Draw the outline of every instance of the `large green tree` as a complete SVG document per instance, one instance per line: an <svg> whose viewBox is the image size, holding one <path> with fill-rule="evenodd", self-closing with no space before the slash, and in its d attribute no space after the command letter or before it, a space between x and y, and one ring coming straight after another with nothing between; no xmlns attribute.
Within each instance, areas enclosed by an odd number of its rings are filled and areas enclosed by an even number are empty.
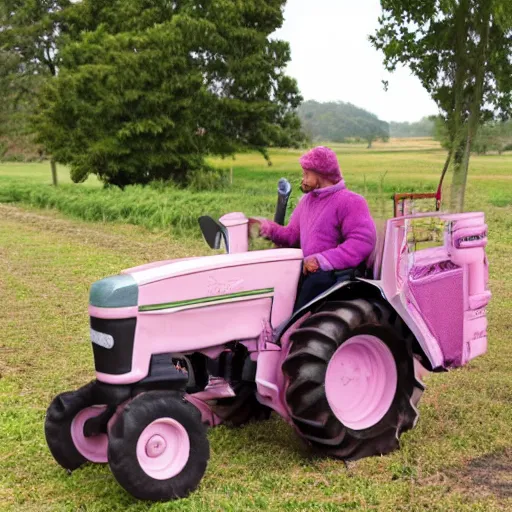
<svg viewBox="0 0 512 512"><path fill-rule="evenodd" d="M451 208L461 211L463 208L470 154L480 124L493 118L506 118L511 115L512 107L512 7L510 0L381 0L383 14L380 19L380 27L370 39L376 47L384 51L384 61L388 70L394 70L398 64L406 64L420 80L439 107L448 135L449 153L445 166L453 165Z"/></svg>
<svg viewBox="0 0 512 512"><path fill-rule="evenodd" d="M203 168L205 155L212 154L226 156L249 149L260 151L266 156L267 147L275 145L290 146L301 142L300 123L295 111L301 100L295 81L285 75L284 70L290 58L288 43L268 37L283 23L283 1L279 0L175 0L84 0L68 8L60 37L60 66L58 75L46 88L36 125L42 142L46 144L58 160L71 166L73 181L84 181L90 173L97 174L104 182L121 186L161 179L187 180L191 173Z"/></svg>

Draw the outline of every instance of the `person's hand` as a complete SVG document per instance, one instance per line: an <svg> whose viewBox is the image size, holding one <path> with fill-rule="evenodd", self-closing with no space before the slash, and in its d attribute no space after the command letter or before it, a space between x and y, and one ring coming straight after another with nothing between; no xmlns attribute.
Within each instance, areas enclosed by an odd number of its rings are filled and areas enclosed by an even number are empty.
<svg viewBox="0 0 512 512"><path fill-rule="evenodd" d="M318 261L316 257L310 256L304 260L303 267L303 272L306 276L309 273L314 273L318 271L320 267Z"/></svg>
<svg viewBox="0 0 512 512"><path fill-rule="evenodd" d="M260 234L261 220L257 218L250 217L248 220L248 224L249 234L250 238L256 238L261 235Z"/></svg>

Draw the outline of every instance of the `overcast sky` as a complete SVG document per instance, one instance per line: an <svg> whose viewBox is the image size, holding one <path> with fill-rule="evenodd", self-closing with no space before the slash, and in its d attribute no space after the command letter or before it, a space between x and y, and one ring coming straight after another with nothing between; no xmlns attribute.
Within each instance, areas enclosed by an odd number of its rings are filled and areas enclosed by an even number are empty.
<svg viewBox="0 0 512 512"><path fill-rule="evenodd" d="M419 82L405 67L392 74L385 72L382 62L382 54L372 47L367 36L376 30L381 9L379 0L287 0L284 25L275 35L291 44L292 58L287 73L297 79L302 94L306 100L311 99L322 101L344 101L369 110L385 121L416 121L425 115L437 114L437 108ZM382 80L389 80L389 89L385 93L383 89Z"/></svg>

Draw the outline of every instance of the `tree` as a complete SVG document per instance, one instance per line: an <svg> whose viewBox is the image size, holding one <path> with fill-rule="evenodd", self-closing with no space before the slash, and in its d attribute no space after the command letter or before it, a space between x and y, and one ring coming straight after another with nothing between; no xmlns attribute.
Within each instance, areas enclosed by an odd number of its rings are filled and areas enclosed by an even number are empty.
<svg viewBox="0 0 512 512"><path fill-rule="evenodd" d="M364 119L358 122L360 131L362 138L368 142L367 148L370 149L373 143L376 139L381 138L387 142L389 139L389 128L388 124L377 119L371 120Z"/></svg>
<svg viewBox="0 0 512 512"><path fill-rule="evenodd" d="M393 137L432 137L434 133L434 120L429 117L423 117L420 121L411 123L407 122L390 122L390 135Z"/></svg>
<svg viewBox="0 0 512 512"><path fill-rule="evenodd" d="M303 138L295 111L301 100L295 81L285 75L284 69L291 57L288 43L268 38L283 22L283 0L255 0L240 2L221 0L206 0L200 3L192 0L169 2L165 0L85 0L67 9L60 42L60 67L58 76L46 87L36 124L42 141L48 146L59 161L70 165L73 181L84 181L90 173L98 175L105 183L123 186L133 183L145 183L157 179L172 179L185 183L192 172L205 168L204 157L209 154L228 156L248 149L260 151L266 157L268 146L296 146Z"/></svg>
<svg viewBox="0 0 512 512"><path fill-rule="evenodd" d="M506 119L512 112L512 63L510 56L512 49L512 15L508 0L380 0L384 13L379 21L381 26L370 39L376 48L383 50L385 64L388 70L394 70L399 63L408 65L438 105L448 133L449 152L445 166L446 170L452 161L453 171L451 207L461 212L463 208L470 154L480 124L493 118Z"/></svg>
<svg viewBox="0 0 512 512"><path fill-rule="evenodd" d="M512 149L512 121L502 122L489 121L481 125L475 138L472 145L472 151L483 156L490 151L494 151L500 154L504 151ZM435 120L435 131L434 138L440 142L443 148L449 149L450 145L450 140L447 128L443 118L439 115Z"/></svg>
<svg viewBox="0 0 512 512"><path fill-rule="evenodd" d="M496 152L500 154L508 147L512 144L512 123L510 122L505 123L501 122L488 122L481 126L474 141L473 148L474 152L485 155L488 151Z"/></svg>
<svg viewBox="0 0 512 512"><path fill-rule="evenodd" d="M439 141L442 147L450 152L451 146L451 139L448 127L445 118L441 115L433 116L434 124L433 136L435 140Z"/></svg>
<svg viewBox="0 0 512 512"><path fill-rule="evenodd" d="M36 108L38 95L45 82L57 74L58 62L57 41L61 28L62 15L66 8L71 4L70 0L3 0L0 5L0 82L2 93L0 100L0 117L3 135L11 137L31 135L31 128L29 118Z"/></svg>

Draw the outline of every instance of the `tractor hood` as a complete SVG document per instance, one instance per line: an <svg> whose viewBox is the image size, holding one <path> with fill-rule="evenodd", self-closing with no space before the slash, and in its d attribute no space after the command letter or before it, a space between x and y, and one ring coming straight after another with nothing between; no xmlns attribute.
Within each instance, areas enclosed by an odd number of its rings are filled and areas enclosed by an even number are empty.
<svg viewBox="0 0 512 512"><path fill-rule="evenodd" d="M237 303L239 306L231 306L225 310L235 312L242 302L255 303L264 299L266 311L263 317L271 315L272 325L277 325L288 318L291 313L302 268L303 252L298 249L271 249L266 250L157 262L123 270L121 274L103 279L93 284L90 291L90 314L94 317L116 319L157 314L174 315L180 311ZM261 316L255 320L259 324L262 320Z"/></svg>
<svg viewBox="0 0 512 512"><path fill-rule="evenodd" d="M164 261L133 268L122 271L122 275L131 276L138 285L142 286L159 281L194 274L209 272L214 272L220 269L232 269L236 273L236 268L250 265L265 264L270 264L278 262L302 260L303 256L302 251L298 249L271 249L262 251L253 251L235 254L225 254L210 256Z"/></svg>

